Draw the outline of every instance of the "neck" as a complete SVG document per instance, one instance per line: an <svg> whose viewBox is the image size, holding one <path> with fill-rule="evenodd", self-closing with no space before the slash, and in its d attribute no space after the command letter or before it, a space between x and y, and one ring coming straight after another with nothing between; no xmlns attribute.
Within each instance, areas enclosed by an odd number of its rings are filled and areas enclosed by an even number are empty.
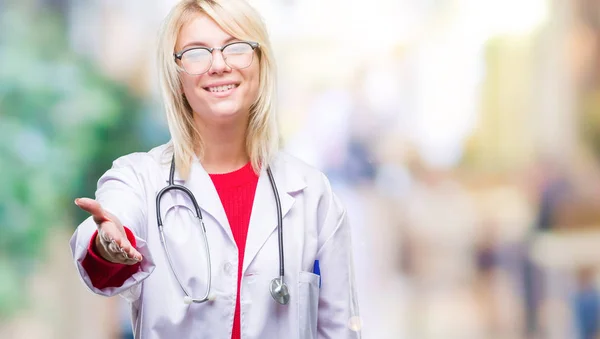
<svg viewBox="0 0 600 339"><path fill-rule="evenodd" d="M211 123L196 118L196 127L202 136L203 144L203 155L201 159L202 166L209 174L214 174L231 172L240 168L249 162L249 156L246 150L246 135L247 121L233 124Z"/></svg>

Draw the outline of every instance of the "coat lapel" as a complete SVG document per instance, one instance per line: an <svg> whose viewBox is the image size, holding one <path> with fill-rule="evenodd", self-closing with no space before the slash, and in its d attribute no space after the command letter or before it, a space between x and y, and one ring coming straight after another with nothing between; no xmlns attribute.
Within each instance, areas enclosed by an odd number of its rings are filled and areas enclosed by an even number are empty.
<svg viewBox="0 0 600 339"><path fill-rule="evenodd" d="M256 190L248 231L242 271L244 272L254 259L264 244L274 231L276 232L278 223L276 201L266 169L263 169L260 174ZM303 190L306 186L304 179L280 157L273 162L271 168L279 195L281 203L283 222L283 228L285 231L285 217L292 207L295 200L291 193L297 192Z"/></svg>
<svg viewBox="0 0 600 339"><path fill-rule="evenodd" d="M277 229L277 213L276 202L266 169L263 169L260 174L257 186L249 224L243 266L243 273L254 259L264 244ZM184 185L192 191L202 211L204 220L211 216L230 239L231 243L235 243L228 220L217 191L210 177L196 158L192 164L190 177L185 183L176 171L174 179L176 184ZM307 185L295 168L286 163L280 155L273 162L271 168L279 194L282 211L284 236L285 238L285 217L292 207L295 199L291 194L303 190ZM166 179L168 179L168 168L169 164L166 169Z"/></svg>
<svg viewBox="0 0 600 339"><path fill-rule="evenodd" d="M184 185L191 190L200 208L206 225L206 219L212 217L230 239L234 243L235 243L228 220L217 191L209 175L202 166L198 160L194 159L192 163L191 172L189 178L186 182L183 181L177 172L176 172L174 180L176 184Z"/></svg>

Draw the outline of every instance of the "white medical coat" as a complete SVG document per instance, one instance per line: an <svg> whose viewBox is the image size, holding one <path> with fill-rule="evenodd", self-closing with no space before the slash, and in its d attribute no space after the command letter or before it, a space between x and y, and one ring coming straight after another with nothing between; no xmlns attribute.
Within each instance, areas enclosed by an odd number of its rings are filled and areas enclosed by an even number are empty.
<svg viewBox="0 0 600 339"><path fill-rule="evenodd" d="M350 233L345 210L332 191L328 180L322 173L288 154L279 153L271 166L282 203L285 279L290 291L290 302L286 305L276 304L269 292L269 282L279 275L279 264L276 204L266 171L260 173L250 220L244 257L240 293L241 334L244 339L263 339L360 338L360 325L354 280ZM81 264L85 257L91 237L97 228L91 217L78 226L70 243L75 264L82 279L92 292L105 296L121 295L130 302L133 326L136 338L171 338L226 339L231 337L237 292L238 252L228 221L217 192L208 174L196 159L193 163L189 179L185 182L175 175L175 183L183 184L193 192L202 211L211 254L212 292L217 298L213 301L188 305L183 302L183 292L172 274L159 238L156 217L156 195L168 182L170 160L165 144L145 153L134 153L119 158L99 180L96 198L103 208L115 215L136 237L138 251L144 256L140 269L120 287L96 289ZM182 192L169 192L162 198L161 207L165 234L174 268L192 297L203 297L206 286L206 272L205 250L200 229L193 216L193 205ZM320 260L321 286L313 268L315 260Z"/></svg>

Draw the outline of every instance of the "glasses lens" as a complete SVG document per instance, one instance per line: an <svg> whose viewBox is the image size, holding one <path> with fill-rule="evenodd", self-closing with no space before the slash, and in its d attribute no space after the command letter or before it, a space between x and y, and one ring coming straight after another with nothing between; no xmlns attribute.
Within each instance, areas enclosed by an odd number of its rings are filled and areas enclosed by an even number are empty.
<svg viewBox="0 0 600 339"><path fill-rule="evenodd" d="M231 68L238 69L242 69L248 67L252 63L253 57L253 49L251 45L247 43L241 42L231 44L224 48L222 52L226 62Z"/></svg>
<svg viewBox="0 0 600 339"><path fill-rule="evenodd" d="M206 72L210 68L212 56L209 50L201 48L196 49L192 49L187 51L183 54L181 59L182 65L186 72L190 74L201 74Z"/></svg>

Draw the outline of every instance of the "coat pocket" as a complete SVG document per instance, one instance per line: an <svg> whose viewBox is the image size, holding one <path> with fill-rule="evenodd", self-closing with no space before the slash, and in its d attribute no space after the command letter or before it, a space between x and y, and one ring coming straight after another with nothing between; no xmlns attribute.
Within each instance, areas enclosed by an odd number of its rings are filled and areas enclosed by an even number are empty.
<svg viewBox="0 0 600 339"><path fill-rule="evenodd" d="M299 271L298 288L298 299L297 303L298 307L298 321L299 339L317 339L317 321L318 313L319 291L319 283L320 277L312 272Z"/></svg>

